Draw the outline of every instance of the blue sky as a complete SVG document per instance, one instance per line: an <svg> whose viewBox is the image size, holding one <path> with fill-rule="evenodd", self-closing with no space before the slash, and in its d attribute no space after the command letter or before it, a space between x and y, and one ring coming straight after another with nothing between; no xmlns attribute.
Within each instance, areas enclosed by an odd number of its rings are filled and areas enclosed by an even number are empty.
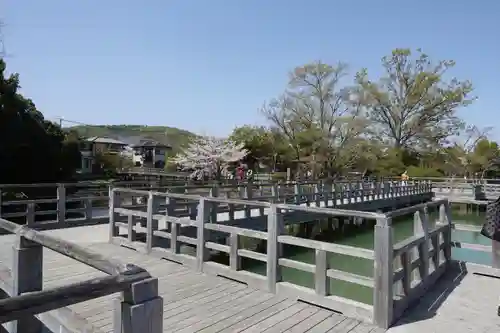
<svg viewBox="0 0 500 333"><path fill-rule="evenodd" d="M228 134L236 125L266 123L258 111L263 102L281 94L287 82L287 74L293 67L315 60L334 63L340 60L349 63L353 76L357 69L365 66L374 77L380 73L380 58L396 47L419 47L436 59L454 59L458 64L452 73L459 78L473 80L479 101L460 113L469 121L481 126L496 126L495 137L500 138L499 76L500 72L500 19L500 1L433 1L357 0L346 1L324 0L231 0L147 0L143 1L117 0L43 0L1 0L0 17L4 22L3 34L8 55L8 70L20 73L23 92L34 100L40 110L50 119L59 116L84 123L101 124L141 124L174 126L194 131L218 135Z"/></svg>

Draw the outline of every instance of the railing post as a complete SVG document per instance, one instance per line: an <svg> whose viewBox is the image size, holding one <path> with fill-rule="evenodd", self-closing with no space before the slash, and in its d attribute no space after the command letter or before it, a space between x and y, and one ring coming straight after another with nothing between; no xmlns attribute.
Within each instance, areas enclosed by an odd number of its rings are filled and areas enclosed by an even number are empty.
<svg viewBox="0 0 500 333"><path fill-rule="evenodd" d="M166 222L166 227L170 226L169 230L171 235L170 242L170 250L174 253L179 253L180 249L180 245L177 240L180 233L180 228L179 224L172 222ZM166 197L165 203L166 205L166 216L175 217L175 204L176 206L175 198L170 197ZM188 206L193 208L193 205ZM193 209L194 212L197 209Z"/></svg>
<svg viewBox="0 0 500 333"><path fill-rule="evenodd" d="M26 219L26 224L31 227L32 227L35 222L35 203L33 202L31 202L27 204Z"/></svg>
<svg viewBox="0 0 500 333"><path fill-rule="evenodd" d="M322 296L326 296L330 295L330 284L329 279L327 275L328 265L329 265L328 260L328 255L325 250L321 250L315 249L315 290L316 294Z"/></svg>
<svg viewBox="0 0 500 333"><path fill-rule="evenodd" d="M119 214L115 213L113 209L121 207L120 206L120 197L118 192L110 186L109 189L109 242L111 243L113 239L113 237L115 237L119 235L119 229L116 225L115 222L118 220Z"/></svg>
<svg viewBox="0 0 500 333"><path fill-rule="evenodd" d="M266 273L268 286L268 290L273 293L277 292L276 291L276 283L281 280L281 272L278 261L281 254L278 238L282 228L281 224L283 222L281 214L278 209L276 205L271 205L269 209L267 225L268 229L267 250L267 260Z"/></svg>
<svg viewBox="0 0 500 333"><path fill-rule="evenodd" d="M379 218L375 227L374 254L375 252L374 269L374 323L381 328L387 329L392 324L393 314L393 278L394 274L393 269L393 234L391 218Z"/></svg>
<svg viewBox="0 0 500 333"><path fill-rule="evenodd" d="M12 270L13 288L11 296L21 295L23 293L42 290L43 284L43 246L37 243L28 240L20 235L16 235L16 240L13 246L13 261ZM8 331L11 333L42 333L42 325L34 316L30 316L11 323Z"/></svg>
<svg viewBox="0 0 500 333"><path fill-rule="evenodd" d="M197 235L196 258L196 267L197 271L202 272L203 270L203 264L207 257L207 250L205 246L205 241L206 231L203 225L209 220L210 208L210 203L206 198L202 197L199 202L197 220Z"/></svg>
<svg viewBox="0 0 500 333"><path fill-rule="evenodd" d="M129 289L123 292L122 300L117 302L114 317L114 333L163 333L163 298L158 295L158 279L154 278L146 279L132 284Z"/></svg>
<svg viewBox="0 0 500 333"><path fill-rule="evenodd" d="M154 200L155 198L152 192L150 191L148 195L147 204L146 230L146 252L149 253L152 251L152 247L155 245L154 242L154 234L153 234L155 230L155 221L153 218L153 216L155 212L155 204Z"/></svg>
<svg viewBox="0 0 500 333"><path fill-rule="evenodd" d="M237 271L241 269L241 258L238 253L238 252L240 245L240 239L239 235L235 233L231 233L229 236L230 251L229 255L230 267L233 270Z"/></svg>
<svg viewBox="0 0 500 333"><path fill-rule="evenodd" d="M92 199L89 198L84 201L85 214L85 218L87 222L90 222L92 220L93 216L93 210L92 203Z"/></svg>
<svg viewBox="0 0 500 333"><path fill-rule="evenodd" d="M429 231L427 207L426 207L420 211L415 212L414 217L414 236L423 235L426 240L418 245L418 255L421 261L420 265L418 266L420 278L422 281L428 276L429 272Z"/></svg>
<svg viewBox="0 0 500 333"><path fill-rule="evenodd" d="M301 201L302 190L301 186L297 181L294 185L294 201L296 205L300 205Z"/></svg>
<svg viewBox="0 0 500 333"><path fill-rule="evenodd" d="M65 184L58 184L57 191L57 222L59 223L63 223L65 222L66 214L66 189L64 185Z"/></svg>

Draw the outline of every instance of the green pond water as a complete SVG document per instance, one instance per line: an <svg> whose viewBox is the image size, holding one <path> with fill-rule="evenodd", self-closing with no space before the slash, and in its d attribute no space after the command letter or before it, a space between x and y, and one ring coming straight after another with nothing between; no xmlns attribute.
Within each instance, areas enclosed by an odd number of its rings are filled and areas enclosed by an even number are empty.
<svg viewBox="0 0 500 333"><path fill-rule="evenodd" d="M373 277L373 261L343 255L328 253L328 260L331 268L370 277ZM373 304L373 292L372 288L362 286L338 280L329 279L332 294L369 304ZM370 249L374 248L374 233L372 228L365 227L349 235L335 238L334 243ZM282 266L282 280L306 287L314 288L314 274L300 271ZM455 223L475 225L482 225L484 218L484 212L479 212L476 207L473 212L464 212L464 207L459 208L454 206L452 216ZM452 255L454 259L483 264L491 264L491 255L465 249L453 248ZM393 221L393 225L395 242L401 241L413 235L413 216L407 216ZM490 245L491 241L478 233L459 231L454 231L452 238L455 241L460 241L477 244ZM302 248L295 247L287 250L284 256L290 259L307 263L314 263L315 252ZM253 262L243 268L265 276L266 268L264 263ZM431 218L437 216L437 212L430 212Z"/></svg>

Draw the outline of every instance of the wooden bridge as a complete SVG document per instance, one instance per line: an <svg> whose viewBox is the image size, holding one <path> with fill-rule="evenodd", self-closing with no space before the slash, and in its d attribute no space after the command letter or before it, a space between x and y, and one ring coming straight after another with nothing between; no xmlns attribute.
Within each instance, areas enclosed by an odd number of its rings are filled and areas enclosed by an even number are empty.
<svg viewBox="0 0 500 333"><path fill-rule="evenodd" d="M382 332L392 325L389 332L420 332L425 329L431 332L452 329L456 332L498 332L500 322L496 313L500 283L498 271L492 268L452 261L451 254L452 246L464 247L476 251L491 252L491 247L453 242L453 230L464 227L453 225L448 200L430 202L383 213L265 201L149 191L145 205L133 205L134 197L145 197L144 190L114 188L109 198L109 224L39 232L36 220L30 219L30 225L21 227L4 219L0 219L0 228L15 234L0 236L0 287L8 297L0 301L0 324L17 319L17 323L5 324L9 332L40 332L40 327L33 324L40 321L53 332L351 332L355 333ZM294 237L283 233L284 219L292 212L335 218L343 217L376 220L374 249L367 249ZM230 225L218 219L222 210L246 211L265 209L266 230L255 230ZM330 252L373 261L373 276L364 276L330 268L327 259ZM366 304L335 295L336 281L343 281L373 289L373 304ZM409 214L414 216L414 235L401 242L394 242L392 220ZM314 274L314 288L307 288L282 280L281 271L284 266ZM314 264L284 258L282 249L285 244L311 249L315 252ZM265 275L254 274L242 267L242 258L249 258L266 263ZM265 241L265 252L242 245L243 237ZM228 244L210 241L212 232L227 233ZM229 257L227 265L212 258L215 252L226 253ZM181 235L181 226L196 228L194 237ZM194 254L181 253L180 243L195 247ZM196 216L190 215L186 202L196 202ZM429 212L434 209L439 211L437 218ZM131 202L127 208L117 203ZM165 202L165 210L157 203ZM176 203L187 208L176 208ZM65 221L56 222L61 226Z"/></svg>
<svg viewBox="0 0 500 333"><path fill-rule="evenodd" d="M193 220L197 214L197 200L192 200L192 195L216 197L246 201L250 200L277 203L286 203L321 208L325 207L364 210L392 210L402 206L416 204L428 201L432 198L431 184L427 182L417 182L404 186L396 182L374 183L333 183L309 182L285 184L268 183L216 186L210 185L178 186L160 187L151 185L145 187L143 182L118 182L111 185L107 183L97 184L88 183L66 184L40 184L0 185L0 217L11 219L31 225L36 224L38 229L52 229L104 223L108 222L108 206L110 189L117 186L121 188L141 190L121 201L122 208L140 209L145 210L149 191L174 193L189 195L185 198L172 200L171 205L175 202L176 216L190 216ZM267 211L265 207L244 208L240 205L219 205L217 215L217 221L236 225L249 226L253 229L265 228ZM286 216L286 223L300 223L316 218L310 214L295 213ZM158 209L166 209L168 204L164 201L155 203ZM41 199L40 192L47 197ZM37 195L37 199L30 198ZM251 221L249 225L244 224Z"/></svg>

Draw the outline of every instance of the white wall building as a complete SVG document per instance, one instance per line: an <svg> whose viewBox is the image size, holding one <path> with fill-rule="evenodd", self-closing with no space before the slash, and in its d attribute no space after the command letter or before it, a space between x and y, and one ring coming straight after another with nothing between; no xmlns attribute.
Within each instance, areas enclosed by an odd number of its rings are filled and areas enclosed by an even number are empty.
<svg viewBox="0 0 500 333"><path fill-rule="evenodd" d="M172 150L171 146L162 144L153 140L141 140L139 144L130 145L134 152L133 155L133 160L134 166L139 167L164 168L168 155L168 153Z"/></svg>

